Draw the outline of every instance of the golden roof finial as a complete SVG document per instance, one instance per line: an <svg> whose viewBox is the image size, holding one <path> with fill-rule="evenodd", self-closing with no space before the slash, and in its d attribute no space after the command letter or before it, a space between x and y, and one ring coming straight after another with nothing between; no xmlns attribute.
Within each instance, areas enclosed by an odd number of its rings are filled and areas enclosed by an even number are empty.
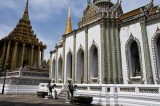
<svg viewBox="0 0 160 106"><path fill-rule="evenodd" d="M72 32L72 25L70 12L70 4L69 6L68 13L68 17L66 25L65 33L63 34L67 34L71 32Z"/></svg>
<svg viewBox="0 0 160 106"><path fill-rule="evenodd" d="M29 21L28 8L28 6L29 0L27 0L25 9L22 19L26 21Z"/></svg>

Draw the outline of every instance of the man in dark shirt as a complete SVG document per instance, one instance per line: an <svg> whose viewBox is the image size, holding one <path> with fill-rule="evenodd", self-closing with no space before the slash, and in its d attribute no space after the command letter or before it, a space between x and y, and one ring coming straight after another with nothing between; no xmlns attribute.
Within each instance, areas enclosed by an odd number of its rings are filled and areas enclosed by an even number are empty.
<svg viewBox="0 0 160 106"><path fill-rule="evenodd" d="M73 95L74 89L73 84L72 86L71 82L69 82L68 87L69 90L71 94L71 99L73 99Z"/></svg>

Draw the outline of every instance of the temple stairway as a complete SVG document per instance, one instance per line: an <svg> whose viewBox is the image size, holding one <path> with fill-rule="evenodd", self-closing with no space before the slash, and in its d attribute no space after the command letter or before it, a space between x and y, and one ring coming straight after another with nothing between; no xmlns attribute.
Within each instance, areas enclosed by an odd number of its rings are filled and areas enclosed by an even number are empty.
<svg viewBox="0 0 160 106"><path fill-rule="evenodd" d="M58 98L63 99L68 99L69 97L69 91L67 90L61 90L59 94L58 93Z"/></svg>

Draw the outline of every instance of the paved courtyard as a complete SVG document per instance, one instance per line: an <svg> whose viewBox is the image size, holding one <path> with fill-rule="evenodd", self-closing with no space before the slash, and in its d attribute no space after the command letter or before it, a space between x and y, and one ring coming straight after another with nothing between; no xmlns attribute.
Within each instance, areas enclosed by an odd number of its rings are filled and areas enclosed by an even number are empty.
<svg viewBox="0 0 160 106"><path fill-rule="evenodd" d="M0 95L0 106L82 106L80 105L84 106L88 106L89 105L78 104L70 103L65 100L59 99L56 100L52 99L48 99L40 98L35 95ZM91 106L93 106L92 104Z"/></svg>

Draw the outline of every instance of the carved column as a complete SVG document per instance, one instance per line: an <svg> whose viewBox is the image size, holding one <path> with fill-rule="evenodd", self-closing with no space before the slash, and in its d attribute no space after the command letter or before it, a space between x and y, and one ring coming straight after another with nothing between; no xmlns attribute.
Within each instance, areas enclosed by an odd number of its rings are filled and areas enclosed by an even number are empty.
<svg viewBox="0 0 160 106"><path fill-rule="evenodd" d="M55 82L58 83L58 46L56 46L56 54L55 67Z"/></svg>
<svg viewBox="0 0 160 106"><path fill-rule="evenodd" d="M33 61L34 66L37 66L38 62L37 64L38 56L38 47L36 47L38 46L34 47L34 54L35 58L34 56L34 63Z"/></svg>
<svg viewBox="0 0 160 106"><path fill-rule="evenodd" d="M146 27L145 23L146 25L145 21L143 21L139 24L141 25L142 36L143 44L144 56L145 68L146 72L147 82L149 84L154 84L152 72L152 69L150 57L150 52L149 48L148 39L146 28Z"/></svg>
<svg viewBox="0 0 160 106"><path fill-rule="evenodd" d="M3 49L2 57L2 61L4 61L6 49L6 42L4 42Z"/></svg>
<svg viewBox="0 0 160 106"><path fill-rule="evenodd" d="M32 47L31 53L31 57L30 61L31 59L31 64L29 65L34 66L33 62L34 60L34 45L30 46Z"/></svg>
<svg viewBox="0 0 160 106"><path fill-rule="evenodd" d="M24 55L25 49L25 42L23 45L21 58L21 66L23 66Z"/></svg>
<svg viewBox="0 0 160 106"><path fill-rule="evenodd" d="M111 34L110 36L110 28L111 30L110 25L110 19L107 19L107 23L106 21L107 25L106 32L106 46L107 60L107 66L106 64L107 74L106 72L107 76L106 81L109 85L110 84L111 76L111 52L110 54L111 50L111 44L110 40L111 42L110 38Z"/></svg>
<svg viewBox="0 0 160 106"><path fill-rule="evenodd" d="M51 79L53 79L52 69L53 65L52 56L52 52L50 52L50 61L49 74L49 79L53 80Z"/></svg>
<svg viewBox="0 0 160 106"><path fill-rule="evenodd" d="M119 84L123 84L122 70L121 56L121 48L120 39L119 28L118 24L119 22L117 19L116 28L116 51L117 59L116 57L117 67L117 74L118 82Z"/></svg>
<svg viewBox="0 0 160 106"><path fill-rule="evenodd" d="M6 68L6 67L9 61L8 61L10 49L11 40L10 42L9 40L8 44L6 57L4 67L5 70Z"/></svg>
<svg viewBox="0 0 160 106"><path fill-rule="evenodd" d="M86 83L87 85L88 81L88 27L85 31L85 51L84 64L84 83Z"/></svg>
<svg viewBox="0 0 160 106"><path fill-rule="evenodd" d="M66 80L66 76L64 76L65 72L64 74L65 70L65 62L66 64L65 59L65 39L64 37L63 44L63 60L62 64L63 62L62 71L62 83L67 84ZM64 80L64 78L65 78L65 79Z"/></svg>
<svg viewBox="0 0 160 106"><path fill-rule="evenodd" d="M42 46L41 55L41 64L44 60L44 48Z"/></svg>
<svg viewBox="0 0 160 106"><path fill-rule="evenodd" d="M105 70L105 57L106 59L105 54L105 42L106 30L105 32L106 26L106 22L104 21L102 21L101 25L100 23L101 31L101 68L100 73L101 71L101 77L100 81L101 85L103 83L105 83L104 79L106 75Z"/></svg>
<svg viewBox="0 0 160 106"><path fill-rule="evenodd" d="M37 56L37 64L39 67L40 63L40 47L38 47Z"/></svg>
<svg viewBox="0 0 160 106"><path fill-rule="evenodd" d="M73 67L72 70L72 82L74 83L76 79L75 75L77 75L77 70L75 66L77 64L76 57L76 31L74 34L74 39L73 44L74 42L73 47L73 54L72 67Z"/></svg>
<svg viewBox="0 0 160 106"><path fill-rule="evenodd" d="M116 78L117 80L116 76L117 78L116 73L116 69L117 71L116 66L116 54L115 41L115 19L110 20L112 21L112 25L111 34L111 43L112 41L111 46L112 52L111 50L112 54L112 73L111 71L112 75L112 78L111 78L113 82L111 83L116 84L117 83Z"/></svg>
<svg viewBox="0 0 160 106"><path fill-rule="evenodd" d="M17 58L17 48L18 42L16 42L15 45L13 52L12 59L12 63L11 61L12 67L12 69L16 68L16 66L18 62L16 61L18 61Z"/></svg>

